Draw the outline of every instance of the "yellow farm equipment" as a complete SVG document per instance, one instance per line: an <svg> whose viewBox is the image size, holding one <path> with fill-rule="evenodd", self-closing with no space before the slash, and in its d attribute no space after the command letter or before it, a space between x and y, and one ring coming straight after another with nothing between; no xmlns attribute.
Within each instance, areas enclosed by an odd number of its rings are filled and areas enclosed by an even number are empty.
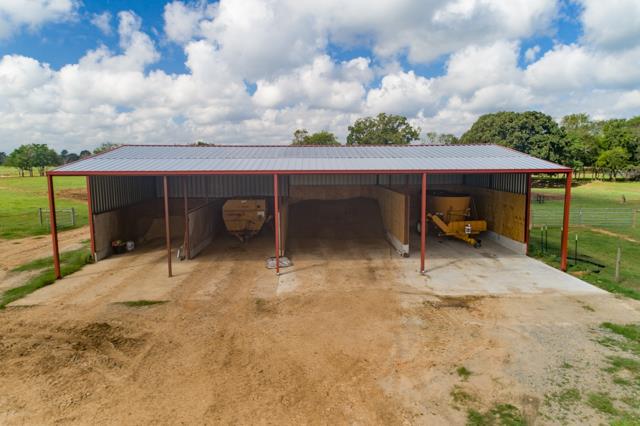
<svg viewBox="0 0 640 426"><path fill-rule="evenodd" d="M266 201L263 199L231 199L226 201L223 207L223 220L229 233L235 236L243 242L256 235L262 228L267 219L266 214Z"/></svg>
<svg viewBox="0 0 640 426"><path fill-rule="evenodd" d="M482 232L487 230L487 224L485 220L477 219L472 219L472 200L469 195L442 191L431 192L427 198L427 220L431 221L440 231L439 236L450 236L461 240L477 248L481 246L481 240L477 239L477 235Z"/></svg>

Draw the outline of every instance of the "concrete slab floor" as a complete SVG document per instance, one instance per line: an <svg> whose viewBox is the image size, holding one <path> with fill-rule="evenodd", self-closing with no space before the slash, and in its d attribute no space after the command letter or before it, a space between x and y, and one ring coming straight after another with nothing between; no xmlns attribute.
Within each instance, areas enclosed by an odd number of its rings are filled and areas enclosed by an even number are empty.
<svg viewBox="0 0 640 426"><path fill-rule="evenodd" d="M476 249L457 240L429 238L427 246L427 275L419 275L419 251L414 248L409 258L401 258L383 238L342 239L306 238L291 238L288 244L290 257L295 265L283 269L279 277L271 270L265 269L265 259L272 255L273 248L270 235L263 235L245 245L230 237L223 237L195 259L187 262L173 261L174 278L166 277L166 254L160 242L139 249L132 253L103 260L13 303L13 306L60 304L105 304L122 301L141 300L171 300L174 292L194 279L209 283L189 298L209 298L215 293L218 281L225 278L230 263L242 262L260 276L261 285L255 290L260 296L283 295L302 291L301 282L315 283L308 288L322 289L328 268L354 280L375 281L394 274L393 279L417 290L439 296L537 294L543 293L574 294L607 294L602 290L534 259L513 252L491 241L483 241L483 247Z"/></svg>
<svg viewBox="0 0 640 426"><path fill-rule="evenodd" d="M458 240L446 239L441 242L433 237L427 244L426 276L416 278L415 274L407 273L408 283L416 287L433 291L437 295L457 296L462 295L491 295L530 294L556 292L563 294L605 294L605 291L530 257L516 253L490 240L483 240L483 246L476 249ZM406 268L411 273L415 268L413 262L407 262ZM412 253L412 259L416 258L419 263L419 253Z"/></svg>

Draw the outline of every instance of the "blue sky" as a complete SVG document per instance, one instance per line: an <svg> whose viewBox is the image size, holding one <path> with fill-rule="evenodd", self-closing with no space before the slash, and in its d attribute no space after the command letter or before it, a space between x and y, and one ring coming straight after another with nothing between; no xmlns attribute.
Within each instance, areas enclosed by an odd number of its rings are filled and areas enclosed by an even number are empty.
<svg viewBox="0 0 640 426"><path fill-rule="evenodd" d="M640 45L640 6L636 0L620 0L609 4L594 0L430 0L408 0L391 7L388 2L355 0L346 4L336 0L227 0L208 2L34 0L30 8L0 3L0 96L0 140L4 149L29 140L77 150L104 142L164 143L203 140L228 143L287 143L294 129L331 130L344 139L348 125L358 117L384 112L404 114L424 131L460 134L481 114L501 110L542 110L557 119L571 112L585 112L597 118L634 116L640 113Z"/></svg>

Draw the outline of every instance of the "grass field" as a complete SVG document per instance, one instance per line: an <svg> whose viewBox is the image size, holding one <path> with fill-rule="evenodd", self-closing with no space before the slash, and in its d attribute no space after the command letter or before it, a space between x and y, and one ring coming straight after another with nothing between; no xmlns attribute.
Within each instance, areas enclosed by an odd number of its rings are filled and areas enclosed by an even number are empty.
<svg viewBox="0 0 640 426"><path fill-rule="evenodd" d="M18 177L14 168L0 167L0 209L0 238L11 239L34 235L40 235L50 232L47 224L41 225L39 219L38 208L48 209L47 184L45 177ZM85 187L86 189L86 181L84 177L55 177L54 182L56 193L56 209L75 208L77 214L76 227L86 225L88 221Z"/></svg>
<svg viewBox="0 0 640 426"><path fill-rule="evenodd" d="M609 291L640 299L640 234L640 223L634 228L630 225L609 224L605 223L600 225L571 225L569 232L569 272L589 282ZM640 182L593 182L572 188L571 210L597 208L617 208L640 209ZM535 217L537 212L560 212L563 208L562 200L547 200L544 204L532 203L534 220L530 243L530 254L541 259L554 266L559 267L560 239L560 228L556 226L549 226L547 251L543 252L541 245L541 237L540 230L536 228ZM619 282L615 282L615 265L618 247L621 248L622 257ZM534 192L559 197L563 194L563 189L534 189ZM578 258L592 261L605 266L603 268L583 261L574 262L575 239L578 235ZM626 202L622 202L624 196Z"/></svg>

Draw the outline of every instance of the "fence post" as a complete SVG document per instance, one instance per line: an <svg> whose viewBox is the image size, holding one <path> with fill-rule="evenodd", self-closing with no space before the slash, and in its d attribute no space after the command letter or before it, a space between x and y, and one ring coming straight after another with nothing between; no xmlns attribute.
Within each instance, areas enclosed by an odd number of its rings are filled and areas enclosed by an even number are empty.
<svg viewBox="0 0 640 426"><path fill-rule="evenodd" d="M581 225L582 225L582 216L583 212L581 207L579 210L579 215L578 224Z"/></svg>
<svg viewBox="0 0 640 426"><path fill-rule="evenodd" d="M76 224L76 218L75 209L73 206L71 209L71 222L72 226L75 226Z"/></svg>
<svg viewBox="0 0 640 426"><path fill-rule="evenodd" d="M619 275L620 271L621 255L621 248L622 247L618 246L616 259L615 272L615 281L618 282L619 282L620 277Z"/></svg>
<svg viewBox="0 0 640 426"><path fill-rule="evenodd" d="M40 226L44 225L43 224L43 213L42 208L38 208L39 220Z"/></svg>

